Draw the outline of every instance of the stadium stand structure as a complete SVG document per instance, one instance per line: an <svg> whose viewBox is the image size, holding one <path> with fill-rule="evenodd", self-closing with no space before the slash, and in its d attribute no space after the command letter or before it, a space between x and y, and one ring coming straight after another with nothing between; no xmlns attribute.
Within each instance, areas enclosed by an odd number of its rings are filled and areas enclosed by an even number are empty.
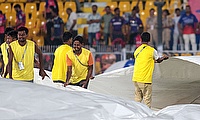
<svg viewBox="0 0 200 120"><path fill-rule="evenodd" d="M7 21L7 26L11 26L15 24L16 15L15 17L16 13L14 9L14 5L19 4L20 4L22 10L25 12L26 16L26 22L27 20L26 26L30 29L30 37L39 38L37 39L44 40L40 38L44 35L42 34L41 33L41 27L44 27L45 20L44 16L45 10L45 2L39 2L39 0L35 0L35 1L30 3L26 3L27 0L10 0L4 1L6 0L0 0L1 4L1 8L2 12L6 15ZM78 18L77 20L78 30L78 34L83 35L83 34L87 34L87 17L92 11L91 6L95 4L96 5L98 6L98 10L97 12L101 15L106 14L104 10L105 6L110 6L113 13L116 7L119 7L121 11L121 15L124 13L128 12L130 13L133 7L137 4L137 0L129 1L130 0L125 1L101 0L95 0L95 2L91 2L91 0L88 0L88 2L85 2L85 0L81 0L79 1L83 3L83 5L82 9L83 13L77 13ZM68 18L66 11L67 8L71 8L74 13L76 10L76 3L72 0L66 1L68 0L58 0L59 14L59 16L63 19L64 23L66 23ZM141 1L138 5L140 9L140 17L145 25L146 19L149 15L149 8L154 8L157 12L156 6L154 6L154 1L152 0L146 0L146 3L144 7ZM166 0L166 3L163 9L167 9L166 8L170 10L171 16L173 16L174 10L177 7L181 8L183 6L180 1L181 0L172 0L169 4L168 0ZM45 42L40 42L41 46Z"/></svg>

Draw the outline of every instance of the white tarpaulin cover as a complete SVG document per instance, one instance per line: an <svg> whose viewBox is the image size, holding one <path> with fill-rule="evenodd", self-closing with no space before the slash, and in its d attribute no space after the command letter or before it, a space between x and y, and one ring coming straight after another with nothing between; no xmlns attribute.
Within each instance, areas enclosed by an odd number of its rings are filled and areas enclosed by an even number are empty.
<svg viewBox="0 0 200 120"><path fill-rule="evenodd" d="M115 97L108 96L91 92L81 91L82 88L78 88L81 90L75 91L77 90L72 91L69 87L62 90L51 87L44 86L26 82L16 81L0 78L0 97L1 95L0 104L0 119L6 120L4 119L25 120L31 119L38 120L36 119L45 120L65 120L63 119L71 120L199 120L200 116L200 105L195 105L191 104L185 105L170 106L159 111L154 111L148 108L143 104L125 100Z"/></svg>

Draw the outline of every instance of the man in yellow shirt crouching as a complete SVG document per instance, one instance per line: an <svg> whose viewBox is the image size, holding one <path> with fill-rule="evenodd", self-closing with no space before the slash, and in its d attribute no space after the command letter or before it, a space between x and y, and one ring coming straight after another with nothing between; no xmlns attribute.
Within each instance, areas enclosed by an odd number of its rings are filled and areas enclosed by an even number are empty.
<svg viewBox="0 0 200 120"><path fill-rule="evenodd" d="M68 65L67 71L67 75L66 84L65 82L64 86L71 85L79 86L87 89L87 88L89 81L90 77L92 76L93 68L93 58L92 53L88 50L82 47L83 45L83 37L79 36L76 36L73 41L73 50L69 51L67 54L67 67Z"/></svg>
<svg viewBox="0 0 200 120"><path fill-rule="evenodd" d="M64 83L66 82L67 66L67 52L68 52L73 49L71 47L72 41L72 37L73 35L69 32L65 32L63 35L63 45L62 45L56 49L55 53L54 54L55 58L54 56L54 64L52 70L52 80L55 82Z"/></svg>

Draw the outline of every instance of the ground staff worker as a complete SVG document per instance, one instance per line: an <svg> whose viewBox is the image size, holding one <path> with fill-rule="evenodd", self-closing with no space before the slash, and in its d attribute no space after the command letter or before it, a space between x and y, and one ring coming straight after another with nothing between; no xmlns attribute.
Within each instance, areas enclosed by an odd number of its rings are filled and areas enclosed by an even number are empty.
<svg viewBox="0 0 200 120"><path fill-rule="evenodd" d="M93 58L92 53L88 50L82 47L83 45L83 37L79 36L76 36L73 41L73 50L69 51L67 54L67 67L68 65L67 71L67 75L66 84L65 82L64 86L71 85L79 86L87 89L88 83L89 83L89 79L91 78L93 70Z"/></svg>
<svg viewBox="0 0 200 120"><path fill-rule="evenodd" d="M152 95L152 78L154 67L154 63L160 63L164 60L168 59L168 56L164 55L163 57L159 58L157 51L152 47L147 44L151 41L151 36L149 32L145 32L141 34L142 41L142 45L137 48L134 53L135 61L134 67L134 71L132 79L134 83L135 89L135 101L140 102L143 100L144 103L149 107L151 107Z"/></svg>

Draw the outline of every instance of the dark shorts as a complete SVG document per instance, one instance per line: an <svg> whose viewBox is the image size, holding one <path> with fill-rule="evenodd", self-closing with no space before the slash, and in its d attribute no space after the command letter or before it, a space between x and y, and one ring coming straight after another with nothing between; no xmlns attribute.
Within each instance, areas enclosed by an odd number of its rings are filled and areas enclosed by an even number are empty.
<svg viewBox="0 0 200 120"><path fill-rule="evenodd" d="M83 82L87 80L81 80L80 82L72 84L73 83L69 83L69 85L72 85L82 87L83 86ZM86 86L83 88L87 89L89 81Z"/></svg>
<svg viewBox="0 0 200 120"><path fill-rule="evenodd" d="M66 83L60 80L55 80L52 82L57 83L64 83L62 84Z"/></svg>
<svg viewBox="0 0 200 120"><path fill-rule="evenodd" d="M26 81L23 82L29 82L33 83L33 80L28 80Z"/></svg>

